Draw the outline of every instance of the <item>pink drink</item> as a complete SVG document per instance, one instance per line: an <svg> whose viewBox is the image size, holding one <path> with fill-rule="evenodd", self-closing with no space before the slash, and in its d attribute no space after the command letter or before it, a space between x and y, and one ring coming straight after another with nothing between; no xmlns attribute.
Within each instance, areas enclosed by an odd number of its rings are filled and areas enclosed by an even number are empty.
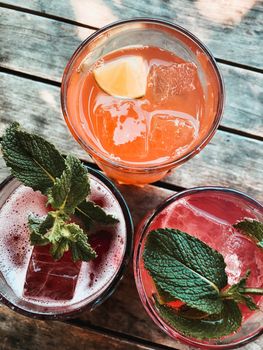
<svg viewBox="0 0 263 350"><path fill-rule="evenodd" d="M153 305L153 300L152 295L158 293L152 279L144 267L142 256L146 237L150 231L160 228L172 228L181 230L190 234L198 238L223 255L227 266L226 270L229 285L236 283L249 269L251 272L247 284L248 287L263 288L263 250L256 246L255 242L236 230L232 225L238 221L248 218L263 221L263 210L261 206L244 195L234 192L221 189L213 189L206 188L190 191L176 195L169 199L149 217L140 226L137 233L137 240L135 250L135 276L138 290L143 303L150 315L159 326L160 324L159 317L156 310ZM240 306L243 317L242 336L246 335L246 327L249 332L255 331L255 328L260 327L259 319L262 318L263 297L257 296L253 298L262 311L253 312L243 305ZM178 338L178 334L166 324L163 329L170 335ZM180 335L179 338L187 342L186 338ZM216 342L210 341L209 344L216 344ZM160 323L165 325L165 319ZM232 338L237 340L237 334ZM200 341L200 344L205 344L205 341ZM252 320L254 327L249 324ZM194 341L190 344L196 344Z"/></svg>
<svg viewBox="0 0 263 350"><path fill-rule="evenodd" d="M68 251L60 261L54 261L50 255L48 246L31 248L29 240L29 231L27 225L27 218L30 213L41 216L45 215L48 210L45 206L46 198L42 194L22 185L18 187L13 191L0 210L0 249L1 253L0 270L6 282L17 298L21 299L20 303L29 303L34 309L36 305L42 305L45 309L52 308L68 308L85 300L90 300L97 297L107 289L119 270L124 257L126 245L126 224L122 209L117 199L109 189L98 179L90 174L91 182L91 194L89 198L104 208L106 212L112 214L119 219L118 223L111 227L97 227L90 232L91 236L89 241L99 256L94 260L89 262L73 262Z"/></svg>

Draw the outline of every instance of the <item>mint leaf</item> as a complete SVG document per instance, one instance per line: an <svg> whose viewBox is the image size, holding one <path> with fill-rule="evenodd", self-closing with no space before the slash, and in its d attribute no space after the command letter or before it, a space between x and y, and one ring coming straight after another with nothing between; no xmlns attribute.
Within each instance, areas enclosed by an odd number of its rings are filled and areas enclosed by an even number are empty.
<svg viewBox="0 0 263 350"><path fill-rule="evenodd" d="M257 245L262 248L263 248L263 223L252 219L246 219L244 220L239 222L233 225L233 226L241 231L257 242Z"/></svg>
<svg viewBox="0 0 263 350"><path fill-rule="evenodd" d="M59 224L60 226L58 230L53 232L53 242L51 249L51 253L55 260L59 259L63 256L64 252L70 249L72 254L73 261L81 260L84 261L88 261L92 259L96 258L97 254L93 249L88 242L88 237L79 226L73 223L71 224L65 224L64 222Z"/></svg>
<svg viewBox="0 0 263 350"><path fill-rule="evenodd" d="M246 286L247 280L250 274L250 271L247 271L246 275L237 283L228 288L227 290L220 293L221 298L234 300L238 303L242 303L246 305L250 310L254 311L254 310L258 309L258 306L256 305L251 297L244 294L250 294L263 295L263 289L259 288L250 288Z"/></svg>
<svg viewBox="0 0 263 350"><path fill-rule="evenodd" d="M75 224L69 224L66 226L67 230L71 233L71 239L70 244L72 255L74 261L79 260L88 261L97 257L96 253L87 241L87 236L79 226Z"/></svg>
<svg viewBox="0 0 263 350"><path fill-rule="evenodd" d="M52 186L55 178L60 176L65 168L65 163L63 158L54 146L41 137L36 135L30 134L22 130L21 129L19 123L12 123L3 136L1 144L2 148L3 156L7 166L11 168L12 174L19 180L34 190L39 190L46 195L48 189Z"/></svg>
<svg viewBox="0 0 263 350"><path fill-rule="evenodd" d="M47 229L45 235L48 239L49 241L52 245L56 245L63 238L69 238L69 236L67 232L63 232L65 224L65 220L68 219L63 216L60 215L62 214L58 211L50 211L47 216L47 217L46 221L50 220L50 223L53 219L53 223L52 226ZM55 259L59 259L57 258L52 254ZM65 249L66 252L69 249ZM62 257L63 253L62 255L59 257Z"/></svg>
<svg viewBox="0 0 263 350"><path fill-rule="evenodd" d="M56 242L51 245L51 247L50 252L54 260L58 260L61 259L65 252L67 252L69 249L69 241L68 239L64 237L60 237L60 239ZM75 259L74 261L76 261Z"/></svg>
<svg viewBox="0 0 263 350"><path fill-rule="evenodd" d="M88 227L94 222L95 222L106 225L116 224L119 220L111 214L107 214L102 208L93 202L91 201L85 201L78 205L78 206L76 214L79 216Z"/></svg>
<svg viewBox="0 0 263 350"><path fill-rule="evenodd" d="M63 210L64 213L68 215L73 214L76 208L76 206L86 199L87 196L90 192L90 187L87 169L78 159L72 156L67 156L65 163L66 168L62 174L60 178L56 178L55 182L53 186L48 193L48 202L53 208Z"/></svg>
<svg viewBox="0 0 263 350"><path fill-rule="evenodd" d="M184 317L177 312L173 309L167 306L159 304L156 300L156 306L162 318L167 322L174 328L179 332L186 336L195 338L200 339L208 339L219 338L231 334L237 330L241 325L242 319L242 315L237 304L233 301L229 300L225 300L223 304L221 313L217 315L211 315L205 318L199 319L192 319Z"/></svg>
<svg viewBox="0 0 263 350"><path fill-rule="evenodd" d="M227 276L225 272L225 263L222 255L208 246L198 239L188 234L178 230L172 229L159 229L148 234L143 256L145 267L152 277L156 285L163 291L168 293L176 299L183 301L189 306L209 314L219 314L223 308L223 302L219 297L220 290L227 285Z"/></svg>
<svg viewBox="0 0 263 350"><path fill-rule="evenodd" d="M194 320L195 319L203 319L211 316L199 310L192 308L191 308L185 304L178 310L178 312L181 317ZM168 304L167 306L169 306Z"/></svg>
<svg viewBox="0 0 263 350"><path fill-rule="evenodd" d="M50 216L42 217L41 218L31 215L29 215L28 220L28 224L30 232L30 241L31 245L42 246L49 244L49 240L44 236L48 229L52 227L53 223L53 219L50 220Z"/></svg>
<svg viewBox="0 0 263 350"><path fill-rule="evenodd" d="M30 241L32 245L40 245L55 244L61 239L62 233L60 232L62 228L65 223L64 222L65 217L61 216L60 212L51 211L44 217L39 218L32 215L29 215L28 219L28 223L30 231Z"/></svg>

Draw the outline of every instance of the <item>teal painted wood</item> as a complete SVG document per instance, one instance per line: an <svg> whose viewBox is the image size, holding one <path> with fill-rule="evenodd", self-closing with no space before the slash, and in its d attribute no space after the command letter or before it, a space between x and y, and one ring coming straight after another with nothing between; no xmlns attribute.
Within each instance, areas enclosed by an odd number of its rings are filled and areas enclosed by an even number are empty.
<svg viewBox="0 0 263 350"><path fill-rule="evenodd" d="M2 93L0 96L0 135L2 135L6 127L13 121L19 121L23 127L34 132L38 133L47 138L56 145L58 149L66 153L74 152L77 156L91 162L91 158L87 154L74 139L68 130L65 122L62 116L60 105L60 89L56 87L3 73L0 73L0 89Z"/></svg>
<svg viewBox="0 0 263 350"><path fill-rule="evenodd" d="M222 0L215 1L207 0L175 0L171 1L157 0L150 1L146 0L137 1L131 0L121 0L117 1L107 0L94 0L90 1L82 0L54 0L50 1L36 0L4 0L3 3L15 5L41 12L41 13L54 15L88 25L100 27L117 20L135 17L154 17L168 20L178 24L193 32L197 36L210 48L215 56L219 58L257 67L262 68L262 63L263 47L259 44L263 36L263 9L262 2L254 0L230 1L226 2Z"/></svg>
<svg viewBox="0 0 263 350"><path fill-rule="evenodd" d="M0 43L2 43L0 57L0 66L17 71L60 82L62 74L68 60L81 41L81 37L88 36L93 32L89 29L81 28L67 24L29 14L22 13L7 9L0 8L1 18ZM224 65L220 65L226 88L226 106L222 125L228 127L263 137L263 120L262 116L263 96L263 74L252 72L237 68Z"/></svg>

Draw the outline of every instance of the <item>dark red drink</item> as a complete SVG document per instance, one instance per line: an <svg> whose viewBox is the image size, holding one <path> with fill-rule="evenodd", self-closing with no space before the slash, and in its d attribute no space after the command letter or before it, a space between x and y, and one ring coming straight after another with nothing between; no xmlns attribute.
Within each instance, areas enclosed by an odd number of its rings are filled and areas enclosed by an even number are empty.
<svg viewBox="0 0 263 350"><path fill-rule="evenodd" d="M6 292L9 288L13 293L12 297L0 289L1 294L11 303L19 300L18 307L22 306L22 312L38 314L42 316L54 314L56 318L59 314L72 313L86 304L92 306L104 298L118 278L123 266L126 262L131 245L131 237L127 237L127 230L132 236L130 218L125 205L117 190L114 187L114 192L100 180L105 178L99 174L100 178L90 174L91 192L89 199L102 206L106 212L118 218L119 222L112 226L95 226L88 232L90 245L97 251L97 258L88 262L73 262L70 251L65 253L60 260L54 261L49 251L50 246L36 246L32 248L29 241L29 230L27 224L29 214L40 216L46 215L48 211L46 207L46 197L39 192L35 192L30 188L18 184L16 180L10 181L14 188L0 209L0 248L2 252L2 258L0 264L0 270L6 283Z"/></svg>

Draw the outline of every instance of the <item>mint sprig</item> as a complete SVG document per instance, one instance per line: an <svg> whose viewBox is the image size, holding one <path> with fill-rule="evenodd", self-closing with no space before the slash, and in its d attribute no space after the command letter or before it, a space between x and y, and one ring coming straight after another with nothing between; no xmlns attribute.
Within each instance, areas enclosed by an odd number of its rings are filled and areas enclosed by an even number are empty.
<svg viewBox="0 0 263 350"><path fill-rule="evenodd" d="M65 161L66 168L60 177L55 179L54 185L48 191L48 202L56 211L50 211L46 217L38 224L31 217L29 223L31 234L30 241L35 245L51 244L51 254L56 261L61 258L65 251L71 250L74 261L79 260L83 260L87 261L96 258L96 253L89 244L87 240L87 236L79 226L73 223L67 224L70 219L70 214L74 213L76 208L87 196L90 192L90 186L86 168L82 164L78 159L72 156L68 156Z"/></svg>
<svg viewBox="0 0 263 350"><path fill-rule="evenodd" d="M249 294L263 295L263 289L246 287L246 283L249 276L249 272L234 285L227 287L227 276L225 270L226 265L221 254L193 236L179 230L166 228L152 231L148 234L145 245L143 257L145 267L153 279L159 296L154 298L156 306L162 317L179 331L188 336L192 336L200 339L213 338L218 338L232 333L240 327L242 319L238 303L243 303L253 311L258 308ZM174 309L167 303L173 300L182 300L186 304L178 309Z"/></svg>
<svg viewBox="0 0 263 350"><path fill-rule="evenodd" d="M32 214L29 218L30 240L32 245L44 245L51 244L51 254L55 260L59 260L63 255L65 251L71 250L73 260L75 261L79 260L86 261L96 258L97 254L90 245L87 240L87 236L81 228L74 223L67 224L65 220L70 219L58 211L50 211L47 216L41 218L35 217Z"/></svg>
<svg viewBox="0 0 263 350"><path fill-rule="evenodd" d="M19 123L14 123L6 130L1 143L3 156L7 166L11 167L11 171L20 181L34 190L38 190L49 197L47 203L51 205L52 209L47 216L40 218L30 215L28 223L30 231L30 240L32 245L51 245L50 252L55 260L60 259L66 251L71 250L73 260L83 260L87 261L96 257L96 253L89 244L87 235L76 223L70 223L71 218L70 215L75 214L83 218L88 227L95 222L99 222L103 224L113 224L119 221L114 217L106 213L103 209L92 202L86 201L87 196L90 194L90 186L88 174L86 167L75 157L69 156L65 159L54 146L40 136L28 133L20 128Z"/></svg>
<svg viewBox="0 0 263 350"><path fill-rule="evenodd" d="M235 223L237 224L232 225L237 229L251 238L255 241L256 241L258 246L261 248L263 248L263 223L256 220L250 219L245 219L245 220Z"/></svg>

